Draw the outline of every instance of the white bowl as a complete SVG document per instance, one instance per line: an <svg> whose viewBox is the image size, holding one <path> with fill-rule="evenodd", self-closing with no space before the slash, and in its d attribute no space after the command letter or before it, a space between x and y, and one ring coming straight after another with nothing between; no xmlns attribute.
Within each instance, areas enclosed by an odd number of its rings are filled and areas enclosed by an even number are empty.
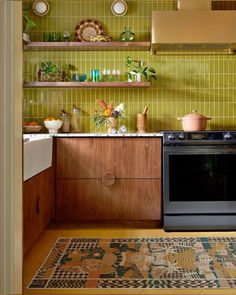
<svg viewBox="0 0 236 295"><path fill-rule="evenodd" d="M57 131L61 128L63 121L58 119L56 120L50 120L44 121L44 124L45 126L48 130L50 134L54 134L59 132Z"/></svg>

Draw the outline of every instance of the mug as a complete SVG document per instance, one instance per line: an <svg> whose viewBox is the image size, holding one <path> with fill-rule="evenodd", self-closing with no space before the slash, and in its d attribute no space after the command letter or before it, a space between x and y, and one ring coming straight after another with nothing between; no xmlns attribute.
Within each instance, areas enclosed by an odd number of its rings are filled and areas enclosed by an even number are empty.
<svg viewBox="0 0 236 295"><path fill-rule="evenodd" d="M43 41L46 42L50 42L52 38L51 33L49 32L43 32Z"/></svg>
<svg viewBox="0 0 236 295"><path fill-rule="evenodd" d="M51 41L54 42L60 42L61 40L61 33L59 32L52 32L51 35Z"/></svg>

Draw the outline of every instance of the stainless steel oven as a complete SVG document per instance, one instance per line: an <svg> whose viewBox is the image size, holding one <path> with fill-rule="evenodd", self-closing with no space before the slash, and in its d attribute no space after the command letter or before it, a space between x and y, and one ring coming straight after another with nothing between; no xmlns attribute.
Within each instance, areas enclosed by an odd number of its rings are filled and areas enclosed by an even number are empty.
<svg viewBox="0 0 236 295"><path fill-rule="evenodd" d="M226 132L220 131L218 132L164 132L163 147L163 193L164 215L164 229L167 230L225 230L236 229L236 132Z"/></svg>

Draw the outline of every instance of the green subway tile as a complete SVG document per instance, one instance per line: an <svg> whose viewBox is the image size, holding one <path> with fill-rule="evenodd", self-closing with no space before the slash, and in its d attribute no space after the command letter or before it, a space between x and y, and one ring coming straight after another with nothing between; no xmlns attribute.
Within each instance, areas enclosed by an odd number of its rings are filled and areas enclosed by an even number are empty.
<svg viewBox="0 0 236 295"><path fill-rule="evenodd" d="M51 61L61 68L68 64L72 64L75 68L74 72L86 73L90 79L90 72L92 68L105 69L119 69L123 75L128 69L125 65L127 56L137 59L142 59L146 65L156 68L158 75L158 80L152 82L152 86L148 89L98 89L24 89L24 114L25 120L35 120L43 123L45 116L58 116L62 108L70 112L74 104L82 109L82 132L106 132L106 127L96 130L93 121L94 111L99 108L96 100L112 101L116 104L124 102L126 109L126 117L124 121L119 123L126 125L129 131L136 131L136 114L142 111L144 107L148 104L148 131L152 132L163 129L181 129L181 124L176 118L185 115L195 109L207 116L213 117L208 128L213 129L236 128L236 57L232 55L184 55L174 54L159 56L154 56L147 52L129 51L90 51L86 52L66 51L59 52L55 51L24 52L24 81L35 81L37 72L42 61ZM70 0L48 0L50 5L50 11L48 15L43 17L38 17L31 12L31 15L37 26L32 34L31 41L41 41L44 30L48 32L69 30L74 41L74 31L77 24L82 20L88 18L94 18L102 24L105 32L115 40L119 40L119 37L125 26L129 26L134 33L137 41L150 41L151 15L152 10L167 10L176 9L176 1L168 0L148 0L128 1L128 13L122 17L115 17L110 10L111 0L88 1ZM33 0L23 0L24 5L31 9Z"/></svg>

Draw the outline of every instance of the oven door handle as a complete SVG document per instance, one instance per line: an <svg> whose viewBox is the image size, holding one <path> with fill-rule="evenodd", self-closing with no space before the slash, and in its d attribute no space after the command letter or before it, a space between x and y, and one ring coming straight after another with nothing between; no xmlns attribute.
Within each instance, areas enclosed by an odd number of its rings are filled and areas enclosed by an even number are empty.
<svg viewBox="0 0 236 295"><path fill-rule="evenodd" d="M189 145L187 146L164 146L163 149L164 155L167 154L236 154L236 145L234 146L235 145L207 146L197 146Z"/></svg>

